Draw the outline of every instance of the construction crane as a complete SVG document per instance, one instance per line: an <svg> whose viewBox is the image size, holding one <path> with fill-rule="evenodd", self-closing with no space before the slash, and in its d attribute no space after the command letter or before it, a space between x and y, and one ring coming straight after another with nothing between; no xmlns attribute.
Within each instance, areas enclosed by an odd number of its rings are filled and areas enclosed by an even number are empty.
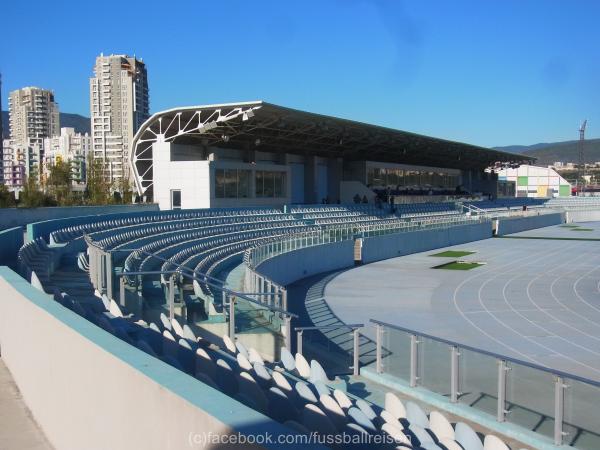
<svg viewBox="0 0 600 450"><path fill-rule="evenodd" d="M582 186L581 191L583 191L585 186L586 166L585 162L584 147L585 131L587 123L587 118L582 123L579 129L579 177L582 181Z"/></svg>

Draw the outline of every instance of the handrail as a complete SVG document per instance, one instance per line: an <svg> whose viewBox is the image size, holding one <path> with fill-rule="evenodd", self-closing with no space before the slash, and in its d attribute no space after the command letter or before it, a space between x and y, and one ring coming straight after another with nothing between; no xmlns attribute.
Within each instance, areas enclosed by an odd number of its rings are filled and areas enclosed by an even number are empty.
<svg viewBox="0 0 600 450"><path fill-rule="evenodd" d="M281 308L262 303L249 297L245 294L234 291L222 285L217 285L207 279L214 280L222 283L222 281L208 275L200 273L205 279L200 278L196 276L197 272L178 263L170 262L174 265L177 266L179 270L173 271L173 273L178 273L185 277L193 279L197 281L206 283L210 286L217 288L229 295L259 305L264 308L274 312L280 313L292 318L298 318L298 315ZM168 261L168 260L153 254L137 249L119 249L119 251L138 251L148 256L156 258L164 262ZM137 272L121 272L119 275L127 276L128 275L135 275ZM253 295L261 295L257 293Z"/></svg>
<svg viewBox="0 0 600 450"><path fill-rule="evenodd" d="M349 328L356 329L364 327L364 324L343 324L339 325L331 325L317 326L295 327L293 330L298 331L323 330L326 329Z"/></svg>
<svg viewBox="0 0 600 450"><path fill-rule="evenodd" d="M538 364L525 361L509 356L478 348L447 339L435 336L415 330L400 326L391 324L374 319L370 319L371 323L387 327L410 334L419 336L449 345L457 347L477 353L492 357L498 359L514 363L545 372L554 375L579 381L596 387L600 387L600 381L593 380L577 375L543 366Z"/></svg>

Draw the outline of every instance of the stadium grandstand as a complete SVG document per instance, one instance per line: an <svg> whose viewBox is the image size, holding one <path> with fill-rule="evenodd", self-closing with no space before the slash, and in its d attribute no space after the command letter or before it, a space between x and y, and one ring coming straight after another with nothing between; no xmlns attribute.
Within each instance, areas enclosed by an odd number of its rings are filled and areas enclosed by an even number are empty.
<svg viewBox="0 0 600 450"><path fill-rule="evenodd" d="M527 157L289 109L261 102L173 109L152 116L135 136L132 163L140 196L157 203L131 212L81 213L75 208L54 219L27 217L27 225L0 230L0 290L0 345L2 357L40 429L55 449L234 448L232 441L259 448L352 448L472 450L600 448L600 429L596 420L600 395L597 336L600 306L594 251L600 240L600 201L594 198L533 198L497 197L497 180L490 169L530 162ZM548 274L554 276L556 306L537 306L555 319L529 317L518 324L518 336L489 324L504 321L507 311L527 315L534 307L533 281ZM523 279L519 288L493 283L507 274L512 264ZM561 284L563 266L570 265L580 279L575 285ZM485 292L505 294L485 311ZM461 316L451 307L464 302ZM454 298L441 288L453 285Z"/></svg>

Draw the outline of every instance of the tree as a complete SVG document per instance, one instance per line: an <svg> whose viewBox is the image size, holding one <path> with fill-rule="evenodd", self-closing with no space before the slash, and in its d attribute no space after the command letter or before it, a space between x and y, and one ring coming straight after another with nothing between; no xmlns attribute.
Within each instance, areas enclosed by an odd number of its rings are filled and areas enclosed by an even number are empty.
<svg viewBox="0 0 600 450"><path fill-rule="evenodd" d="M16 207L16 202L15 198L14 193L9 191L5 184L0 184L0 208Z"/></svg>
<svg viewBox="0 0 600 450"><path fill-rule="evenodd" d="M22 190L19 196L19 206L28 207L56 206L56 203L48 196L43 193L38 185L36 172L32 171L26 178L23 191Z"/></svg>
<svg viewBox="0 0 600 450"><path fill-rule="evenodd" d="M74 197L72 193L72 175L71 164L69 161L65 162L59 160L54 165L49 168L49 174L46 185L48 193L53 196L57 203L62 206L68 206L74 204Z"/></svg>
<svg viewBox="0 0 600 450"><path fill-rule="evenodd" d="M111 203L110 185L106 180L104 172L103 162L100 160L95 158L90 154L88 157L86 165L86 177L87 185L84 197L85 197L87 203L94 205L105 205Z"/></svg>

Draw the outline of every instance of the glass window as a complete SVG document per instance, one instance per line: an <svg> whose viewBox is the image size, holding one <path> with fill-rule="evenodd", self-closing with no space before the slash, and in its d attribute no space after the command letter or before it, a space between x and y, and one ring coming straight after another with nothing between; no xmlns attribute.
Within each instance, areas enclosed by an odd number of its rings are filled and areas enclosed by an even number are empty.
<svg viewBox="0 0 600 450"><path fill-rule="evenodd" d="M171 209L181 209L181 190L171 190Z"/></svg>
<svg viewBox="0 0 600 450"><path fill-rule="evenodd" d="M250 171L246 170L238 170L238 198L246 198L250 197Z"/></svg>
<svg viewBox="0 0 600 450"><path fill-rule="evenodd" d="M278 198L286 196L287 189L286 182L286 173L278 171L256 171L255 181L256 179L256 197L263 198Z"/></svg>
<svg viewBox="0 0 600 450"><path fill-rule="evenodd" d="M218 198L224 198L225 196L225 183L224 170L222 169L216 169L215 172L215 197Z"/></svg>

